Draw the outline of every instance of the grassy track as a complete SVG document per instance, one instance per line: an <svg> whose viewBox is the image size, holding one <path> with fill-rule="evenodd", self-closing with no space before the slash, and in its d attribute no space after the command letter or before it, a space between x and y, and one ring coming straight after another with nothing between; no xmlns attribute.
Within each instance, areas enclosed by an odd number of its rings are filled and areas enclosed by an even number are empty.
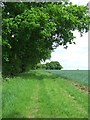
<svg viewBox="0 0 90 120"><path fill-rule="evenodd" d="M22 117L27 118L50 118L48 117L53 118L87 118L88 116L88 95L86 92L79 89L75 86L69 81L67 81L67 80L46 72L44 71L32 71L28 73L25 73L19 76L14 78L10 78L8 81L4 81L3 84L3 118L18 118Z"/></svg>

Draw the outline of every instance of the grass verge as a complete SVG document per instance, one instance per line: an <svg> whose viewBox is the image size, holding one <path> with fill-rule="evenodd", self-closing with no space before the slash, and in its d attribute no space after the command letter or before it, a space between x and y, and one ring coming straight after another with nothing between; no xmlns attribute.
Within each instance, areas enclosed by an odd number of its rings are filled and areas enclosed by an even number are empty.
<svg viewBox="0 0 90 120"><path fill-rule="evenodd" d="M69 81L65 79L47 72L40 70L35 70L37 71L32 71L25 73L13 78L9 78L6 82L6 80L3 81L3 102L2 106L3 110L2 112L3 118L87 118L88 116L88 95L86 92L79 89L75 86Z"/></svg>

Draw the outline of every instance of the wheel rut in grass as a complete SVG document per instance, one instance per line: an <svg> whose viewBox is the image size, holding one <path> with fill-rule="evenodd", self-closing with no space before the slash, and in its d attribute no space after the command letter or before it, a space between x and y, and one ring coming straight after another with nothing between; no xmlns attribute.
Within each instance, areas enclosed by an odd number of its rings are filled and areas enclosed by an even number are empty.
<svg viewBox="0 0 90 120"><path fill-rule="evenodd" d="M52 113L53 115L53 110L52 112L53 107L52 103L50 99L50 95L48 95L48 93L46 89L46 84L44 83L48 82L43 79L43 83L42 81L41 83L40 87L41 85L40 96L40 112L39 110L40 114L39 113L38 117L45 118L49 118L53 116Z"/></svg>
<svg viewBox="0 0 90 120"><path fill-rule="evenodd" d="M49 101L49 95L48 97L45 89L44 81L42 80L37 80L35 87L33 91L33 93L30 101L31 101L30 105L31 105L29 109L30 109L29 116L29 118L42 118L40 117L44 118L42 117L46 118L50 116L51 112L51 105Z"/></svg>
<svg viewBox="0 0 90 120"><path fill-rule="evenodd" d="M39 109L39 102L38 104L39 99L39 95L40 87L38 81L36 81L36 84L34 89L33 92L32 96L30 102L31 100L30 104L31 106L30 107L30 111L29 118L34 118L36 115Z"/></svg>

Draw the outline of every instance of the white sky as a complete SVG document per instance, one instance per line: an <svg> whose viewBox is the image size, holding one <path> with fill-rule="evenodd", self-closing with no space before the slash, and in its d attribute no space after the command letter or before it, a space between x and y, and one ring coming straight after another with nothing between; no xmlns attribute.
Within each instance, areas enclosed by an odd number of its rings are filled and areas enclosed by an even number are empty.
<svg viewBox="0 0 90 120"><path fill-rule="evenodd" d="M75 4L82 5L87 5L87 4L90 0L68 0Z"/></svg>
<svg viewBox="0 0 90 120"><path fill-rule="evenodd" d="M57 48L53 53L52 51L51 58L50 60L53 61L59 61L61 65L62 65L64 70L74 70L78 69L83 70L87 70L88 68L88 33L86 33L82 36L84 37L80 37L80 32L79 34L76 30L74 33L76 37L75 41L76 43L76 45L73 44L69 45L70 46L66 49L65 49L61 46ZM90 1L88 0L69 0L73 2L72 3L80 5L85 5Z"/></svg>

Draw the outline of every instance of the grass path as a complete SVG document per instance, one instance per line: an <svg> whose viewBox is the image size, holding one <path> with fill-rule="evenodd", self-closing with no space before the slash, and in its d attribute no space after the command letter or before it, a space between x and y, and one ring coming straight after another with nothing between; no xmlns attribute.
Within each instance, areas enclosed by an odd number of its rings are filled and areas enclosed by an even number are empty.
<svg viewBox="0 0 90 120"><path fill-rule="evenodd" d="M4 81L3 84L3 118L23 118L21 117L28 118L87 118L88 116L88 95L86 92L79 89L75 86L69 81L65 79L61 78L51 74L44 71L32 71L29 73L25 73L19 76L14 78L10 78L8 81Z"/></svg>

